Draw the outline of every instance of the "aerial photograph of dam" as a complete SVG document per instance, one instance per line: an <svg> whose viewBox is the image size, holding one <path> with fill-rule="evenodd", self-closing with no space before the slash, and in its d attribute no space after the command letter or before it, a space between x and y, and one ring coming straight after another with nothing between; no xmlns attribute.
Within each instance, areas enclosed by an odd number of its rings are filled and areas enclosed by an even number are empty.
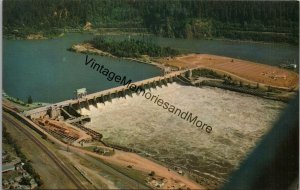
<svg viewBox="0 0 300 190"><path fill-rule="evenodd" d="M299 188L299 1L214 1L180 0L3 0L2 8L2 189L121 189L194 190L295 190Z"/></svg>

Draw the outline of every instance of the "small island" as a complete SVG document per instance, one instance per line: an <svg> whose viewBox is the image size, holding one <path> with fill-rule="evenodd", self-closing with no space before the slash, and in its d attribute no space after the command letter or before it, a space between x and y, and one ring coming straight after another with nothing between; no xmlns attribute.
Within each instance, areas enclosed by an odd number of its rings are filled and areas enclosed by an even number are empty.
<svg viewBox="0 0 300 190"><path fill-rule="evenodd" d="M97 36L92 39L81 44L76 44L67 50L82 53L86 53L106 56L117 57L139 60L140 61L149 62L151 58L172 57L176 56L181 54L181 52L177 50L170 47L163 47L158 45L154 43L149 40L141 39L127 39L120 41L115 40L111 39L107 39L102 36Z"/></svg>
<svg viewBox="0 0 300 190"><path fill-rule="evenodd" d="M156 62L161 58L165 58L170 57L172 58L183 54L179 51L170 47L163 47L156 44L152 42L148 39L138 39L130 38L122 40L116 40L108 38L104 38L103 36L97 36L92 39L79 44L76 44L66 50L72 51L78 53L91 54L103 56L106 56L131 60L146 64L150 64L158 67L164 70L166 65Z"/></svg>

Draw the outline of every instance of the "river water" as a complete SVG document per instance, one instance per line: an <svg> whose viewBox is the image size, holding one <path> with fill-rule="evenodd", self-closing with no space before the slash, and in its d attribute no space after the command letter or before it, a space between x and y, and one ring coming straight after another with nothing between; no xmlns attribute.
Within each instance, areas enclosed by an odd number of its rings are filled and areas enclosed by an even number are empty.
<svg viewBox="0 0 300 190"><path fill-rule="evenodd" d="M197 88L189 86L182 86L175 83L152 90L153 94L161 95L163 99L175 105L200 117L203 122L211 124L213 131L210 135L190 125L177 116L173 115L141 97L130 97L115 99L111 103L99 104L97 109L91 106L91 111L84 110L93 119L86 126L102 133L105 141L112 143L135 148L159 161L184 168L201 176L200 183L206 185L218 185L223 183L231 172L238 167L240 161L244 159L261 138L272 126L285 106L283 103L216 88ZM68 34L60 39L28 41L22 40L3 40L3 90L8 94L26 101L27 96L31 95L34 101L55 102L71 98L75 89L86 87L89 93L106 89L119 85L110 81L90 68L84 65L85 59L84 54L78 54L65 50L75 44L91 38L91 35L83 34ZM273 65L277 65L288 61L298 63L299 59L298 52L298 47L279 44L266 44L243 42L172 39L155 37L151 37L152 41L188 52L205 53L227 56ZM135 81L159 75L161 71L156 67L131 61L92 55L99 64L103 64L112 71ZM115 39L121 39L125 36L114 36ZM210 180L206 184L202 180Z"/></svg>
<svg viewBox="0 0 300 190"><path fill-rule="evenodd" d="M74 44L92 38L91 35L73 34L69 34L64 37L56 39L31 41L25 40L4 40L3 45L4 49L3 58L3 76L4 74L3 85L4 91L9 95L27 101L27 97L31 95L34 101L48 102L52 103L72 98L74 94L74 90L81 88L87 88L88 94L118 86L118 83L108 81L104 76L97 73L89 67L85 66L85 55L67 51L66 49L70 47ZM161 74L161 70L151 65L137 63L137 62L107 57L93 55L89 57L95 58L97 63L103 65L110 70L135 81L137 81L156 76Z"/></svg>
<svg viewBox="0 0 300 190"><path fill-rule="evenodd" d="M204 129L198 128L187 121L157 105L154 101L149 100L142 96L133 95L125 98L113 99L112 102L99 103L97 107L91 106L89 110L83 109L83 113L91 116L91 122L87 123L86 126L103 134L103 140L109 143L123 146L139 150L143 156L148 156L163 163L171 168L178 167L194 173L198 175L197 180L203 185L208 185L213 189L217 186L222 184L227 179L231 172L238 167L240 163L257 144L263 135L267 133L276 121L281 112L286 105L281 102L265 99L241 93L234 92L217 88L184 86L176 83L169 84L164 86L151 89L151 94L157 96L163 100L170 103L184 112L192 113L193 117L198 116L198 119L212 127L212 133L207 133Z"/></svg>
<svg viewBox="0 0 300 190"><path fill-rule="evenodd" d="M93 37L89 34L68 34L61 38L46 40L36 40L32 41L24 40L3 40L3 90L9 95L25 101L30 94L34 101L48 102L52 103L72 98L74 90L80 88L87 88L89 93L111 88L119 85L113 82L107 81L104 76L98 74L84 65L85 57L83 54L78 54L65 50L75 44ZM273 44L266 44L243 42L224 41L216 40L197 40L175 39L156 37L150 36L150 40L161 45L177 48L185 52L207 53L227 56L249 60L267 64L277 65L288 61L298 63L299 58L298 53L298 47L294 46ZM160 75L161 71L157 68L151 65L141 64L136 62L112 58L93 55L92 57L96 59L97 63L105 65L105 67L121 75L136 81ZM109 36L116 39L122 39L128 36Z"/></svg>

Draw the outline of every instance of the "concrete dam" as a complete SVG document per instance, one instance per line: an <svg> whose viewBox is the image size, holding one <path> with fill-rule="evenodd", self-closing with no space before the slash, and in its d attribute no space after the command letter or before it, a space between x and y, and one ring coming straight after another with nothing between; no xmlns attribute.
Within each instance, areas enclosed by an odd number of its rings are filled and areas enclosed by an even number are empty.
<svg viewBox="0 0 300 190"><path fill-rule="evenodd" d="M82 109L90 110L90 106L95 106L93 107L98 108L97 103L101 103L105 105L106 101L112 102L112 99L119 98L126 98L126 94L131 97L137 91L134 91L124 84L124 85L94 93L81 95L72 99L56 103L42 107L26 111L22 114L31 119L35 119L47 116L51 119L60 120L72 124L85 122L89 122L90 118L86 115L82 114ZM237 90L235 86L227 85L222 84L223 80L221 79L213 79L201 77L197 80L192 81L191 78L194 70L201 69L200 67L196 67L196 68L177 71L172 72L164 75L143 80L132 83L130 85L133 85L137 88L148 90L146 89L156 88L156 86L168 85L168 83L172 83L174 81L178 82L184 85L201 86L209 86L222 88L245 93L252 94L257 96L261 96L265 95L265 94L256 89L257 90L246 90L241 87Z"/></svg>
<svg viewBox="0 0 300 190"><path fill-rule="evenodd" d="M89 110L91 105L97 108L97 103L101 103L105 104L105 102L110 101L115 98L119 98L126 97L126 95L132 96L135 92L125 86L121 86L90 94L85 95L79 98L76 98L64 101L46 106L27 111L22 114L31 119L35 119L47 116L51 119L62 120L70 124L75 123L80 123L83 121L90 121L89 117L81 114L81 109L84 108ZM134 85L143 89L147 89L156 88L156 86L161 86L176 81L185 82L178 78L185 74L191 75L192 70L183 70L170 73L160 77L155 77L132 83Z"/></svg>
<svg viewBox="0 0 300 190"><path fill-rule="evenodd" d="M212 123L215 130L213 134L204 134L195 127L190 127L180 118L173 115L137 94L126 86L121 86L98 92L31 110L23 113L27 117L39 125L51 135L66 143L78 146L87 145L91 142L95 143L97 141L105 145L104 151L111 153L115 148L144 155L165 164L174 169L179 168L195 177L198 181L209 180L216 184L223 182L228 174L251 149L253 145L270 127L284 105L280 102L264 99L227 90L223 90L224 86L218 87L222 80L216 79L198 78L192 82L189 80L192 70L185 70L170 73L164 76L156 77L132 83L141 88L150 89L153 94L158 94L164 99L179 107L201 116L205 122ZM247 106L247 109L239 109L243 106ZM255 121L260 120L260 125ZM208 80L211 84L206 84Z"/></svg>

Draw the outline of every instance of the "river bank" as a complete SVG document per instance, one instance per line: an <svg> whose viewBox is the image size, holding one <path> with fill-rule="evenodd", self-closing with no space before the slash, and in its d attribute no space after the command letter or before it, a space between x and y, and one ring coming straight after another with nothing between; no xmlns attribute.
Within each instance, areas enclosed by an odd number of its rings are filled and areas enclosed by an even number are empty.
<svg viewBox="0 0 300 190"><path fill-rule="evenodd" d="M82 44L78 44L72 45L72 47L67 49L68 51L77 52L75 53L91 54L103 56L108 56L108 57L124 59L132 61L134 61L145 64L149 64L157 67L163 70L166 68L165 66L156 62L152 61L154 59L146 55L144 55L140 58L139 58L119 57L115 56L108 52L103 51L93 47L94 46L90 43L80 43Z"/></svg>
<svg viewBox="0 0 300 190"><path fill-rule="evenodd" d="M8 95L4 92L2 92L2 103L6 103L4 104L11 106L9 107L13 107L17 110L15 111L20 111L20 112L29 110L44 106L49 105L49 103L37 102L33 102L30 104L26 103L18 98L12 97Z"/></svg>
<svg viewBox="0 0 300 190"><path fill-rule="evenodd" d="M147 28L120 28L116 27L112 28L110 27L92 28L86 29L83 27L76 27L74 28L57 28L49 29L56 32L35 31L29 33L25 32L27 35L22 34L22 28L18 28L7 30L4 32L4 36L10 36L9 39L22 40L26 40L49 39L58 38L64 35L70 33L92 34L93 35L132 35L130 36L139 35L146 35L152 36L156 34L149 32ZM236 39L221 37L211 36L213 37L191 38L173 38L176 39L184 39L188 40L192 39L197 40L205 40L209 41L212 40L230 42L244 43L263 44L269 44L288 45L295 46L299 45L295 42L291 43L285 42L277 42L257 40L241 39Z"/></svg>
<svg viewBox="0 0 300 190"><path fill-rule="evenodd" d="M78 88L87 88L89 94L91 93L115 87L113 83L107 82L96 82L104 80L97 75L89 72L83 71L83 63L85 59L85 55L79 53L75 53L65 50L75 44L78 44L91 39L93 35L85 33L66 33L63 37L49 40L11 40L3 39L3 89L10 95L26 102L29 95L31 95L35 101L52 103L62 101L73 97L73 91ZM298 62L299 58L298 53L298 48L291 46L263 44L244 43L240 43L210 40L190 40L166 38L152 36L151 41L162 46L168 46L188 52L204 53L223 56L276 66L283 63L294 62ZM95 59L100 63L105 65L116 72L122 73L136 81L142 80L151 77L162 75L161 69L147 63L140 64L135 61L95 55ZM128 38L128 36L107 36L116 40ZM74 80L74 76L79 77L81 80ZM47 72L39 72L43 70L47 70ZM25 65L23 60L27 60ZM155 64L158 61L154 60Z"/></svg>
<svg viewBox="0 0 300 190"><path fill-rule="evenodd" d="M138 58L128 58L120 57L122 58L140 62L142 63L154 65L166 71L168 65L169 66L174 67L178 69L191 69L199 67L210 69L218 73L222 76L230 76L230 80L241 84L244 83L254 87L258 87L268 90L271 88L274 88L285 91L297 91L298 87L298 81L299 77L297 73L291 71L276 67L257 63L228 57L205 54L188 54L186 55L179 55L175 57L170 57L154 58L144 55ZM89 43L84 43L82 44L73 45L69 50L79 53L87 53L99 55L104 56L108 56L116 58L116 56L93 47L93 45ZM151 61L155 59L156 62Z"/></svg>
<svg viewBox="0 0 300 190"><path fill-rule="evenodd" d="M80 27L81 28L53 28L48 31L38 30L34 31L33 32L31 28L29 33L27 30L30 30L26 28L24 28L6 29L5 28L3 37L7 39L18 40L41 40L54 39L59 38L65 35L74 33L83 34L91 34L96 36L99 35L126 35L130 36L141 35L147 36L148 35L154 35L148 32L143 28L140 31L139 28L96 28L88 29L86 30Z"/></svg>
<svg viewBox="0 0 300 190"><path fill-rule="evenodd" d="M22 31L22 29L15 29L15 30L8 32L4 32L3 38L13 40L46 40L60 38L64 36L66 34L63 32L55 32L55 33L39 31L35 32L30 32Z"/></svg>

